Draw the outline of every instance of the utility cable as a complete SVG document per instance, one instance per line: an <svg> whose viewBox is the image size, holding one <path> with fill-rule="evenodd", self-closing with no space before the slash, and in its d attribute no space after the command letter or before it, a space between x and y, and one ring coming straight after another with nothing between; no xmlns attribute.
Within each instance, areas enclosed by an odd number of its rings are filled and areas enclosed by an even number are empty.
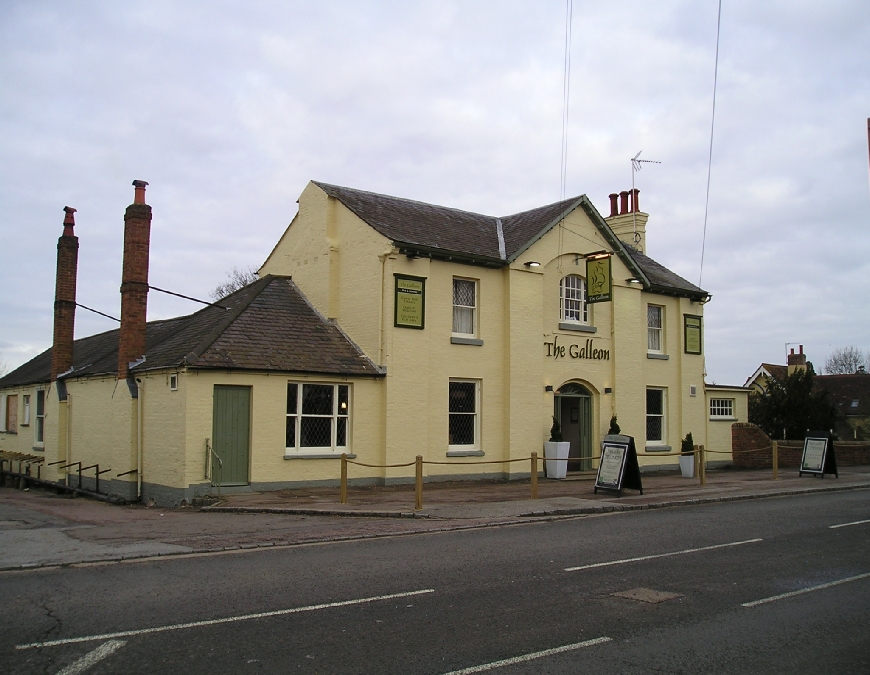
<svg viewBox="0 0 870 675"><path fill-rule="evenodd" d="M712 104L711 127L708 160L708 170L706 190L704 221L703 229L701 258L699 274L699 282L698 286L702 288L702 279L705 249L711 177L712 157L714 134L715 115L719 52L721 19L722 0L719 0L718 7L717 28L715 58L713 96Z"/></svg>

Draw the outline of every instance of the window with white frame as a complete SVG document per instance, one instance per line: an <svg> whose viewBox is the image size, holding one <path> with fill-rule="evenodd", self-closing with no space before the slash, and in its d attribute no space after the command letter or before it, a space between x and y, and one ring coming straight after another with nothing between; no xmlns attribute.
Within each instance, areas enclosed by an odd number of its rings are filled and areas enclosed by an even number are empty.
<svg viewBox="0 0 870 675"><path fill-rule="evenodd" d="M36 395L36 412L35 441L38 445L42 445L44 441L45 401L45 390L37 390Z"/></svg>
<svg viewBox="0 0 870 675"><path fill-rule="evenodd" d="M666 390L657 388L648 388L646 391L646 440L647 444L665 444L666 434L666 417L665 413L666 409Z"/></svg>
<svg viewBox="0 0 870 675"><path fill-rule="evenodd" d="M18 423L18 394L10 394L6 396L6 402L4 414L4 430L8 433L17 433Z"/></svg>
<svg viewBox="0 0 870 675"><path fill-rule="evenodd" d="M586 285L584 279L577 275L567 275L560 280L560 312L562 321L588 324L588 311L586 299Z"/></svg>
<svg viewBox="0 0 870 675"><path fill-rule="evenodd" d="M449 446L464 449L476 448L479 444L479 382L469 380L450 380L449 385Z"/></svg>
<svg viewBox="0 0 870 675"><path fill-rule="evenodd" d="M477 290L478 284L476 280L453 278L453 316L452 331L454 335L467 336L475 336L477 332Z"/></svg>
<svg viewBox="0 0 870 675"><path fill-rule="evenodd" d="M720 398L710 398L710 418L734 418L734 399Z"/></svg>
<svg viewBox="0 0 870 675"><path fill-rule="evenodd" d="M31 396L26 394L22 396L22 417L21 426L27 426L30 424L31 410Z"/></svg>
<svg viewBox="0 0 870 675"><path fill-rule="evenodd" d="M657 353L664 353L663 329L664 313L664 307L655 305L648 305L647 309L648 329L648 352Z"/></svg>
<svg viewBox="0 0 870 675"><path fill-rule="evenodd" d="M350 385L301 383L289 382L287 388L286 429L286 452L345 452L348 445L350 401L349 397Z"/></svg>

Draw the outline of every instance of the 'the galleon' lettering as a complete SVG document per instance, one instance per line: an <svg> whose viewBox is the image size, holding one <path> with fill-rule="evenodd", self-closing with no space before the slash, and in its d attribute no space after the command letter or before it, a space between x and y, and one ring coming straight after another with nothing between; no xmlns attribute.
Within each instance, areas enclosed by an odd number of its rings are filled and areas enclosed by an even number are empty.
<svg viewBox="0 0 870 675"><path fill-rule="evenodd" d="M558 336L554 336L553 341L549 342L545 341L544 344L546 348L546 356L551 356L555 359L565 358L566 354L571 358L576 359L607 360L611 359L609 350L594 348L592 339L587 339L582 346L575 343L568 345L567 350L565 345L558 345Z"/></svg>

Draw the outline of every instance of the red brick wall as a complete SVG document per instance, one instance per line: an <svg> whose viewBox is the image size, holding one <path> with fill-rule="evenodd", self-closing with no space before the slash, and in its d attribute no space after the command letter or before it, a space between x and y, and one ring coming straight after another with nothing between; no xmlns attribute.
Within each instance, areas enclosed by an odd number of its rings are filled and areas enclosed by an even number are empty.
<svg viewBox="0 0 870 675"><path fill-rule="evenodd" d="M732 427L732 439L733 467L740 468L772 469L772 443L768 436L754 424L746 423L734 423ZM834 441L835 454L838 467L847 466L870 465L870 443L859 441ZM778 467L783 468L799 468L803 449L803 440L778 441Z"/></svg>
<svg viewBox="0 0 870 675"><path fill-rule="evenodd" d="M137 360L146 354L145 333L147 308L150 232L152 214L150 205L134 203L127 207L125 215L124 254L121 290L121 321L119 341L119 352L118 379L126 379L128 372L128 364Z"/></svg>

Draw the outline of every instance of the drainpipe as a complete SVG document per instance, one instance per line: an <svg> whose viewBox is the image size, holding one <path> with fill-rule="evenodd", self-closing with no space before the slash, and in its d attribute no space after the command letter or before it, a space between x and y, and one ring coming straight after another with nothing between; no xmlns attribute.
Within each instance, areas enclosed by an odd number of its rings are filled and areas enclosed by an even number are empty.
<svg viewBox="0 0 870 675"><path fill-rule="evenodd" d="M141 378L136 378L136 382L138 391L137 402L137 501L141 502L142 498L143 451L143 404L144 386Z"/></svg>

